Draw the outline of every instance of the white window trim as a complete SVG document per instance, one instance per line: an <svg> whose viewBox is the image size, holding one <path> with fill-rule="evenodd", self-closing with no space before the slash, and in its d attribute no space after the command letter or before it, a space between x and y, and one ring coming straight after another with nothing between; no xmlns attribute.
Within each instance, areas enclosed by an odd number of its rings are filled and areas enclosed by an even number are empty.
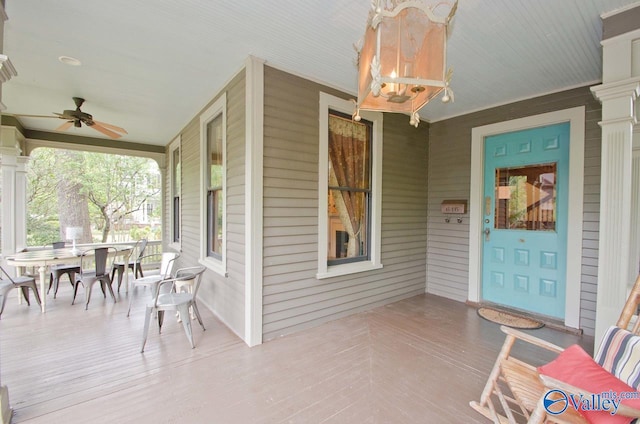
<svg viewBox="0 0 640 424"><path fill-rule="evenodd" d="M200 195L201 227L200 254L200 263L220 275L227 276L227 268L226 264L227 228L226 210L227 206L227 147L226 128L227 124L226 119L226 93L224 93L213 104L200 115L200 156L201 160L200 165ZM207 124L220 114L222 114L223 152L223 197L222 244L221 259L211 257L207 256L207 198L206 194L208 187L208 164L207 151L206 128Z"/></svg>
<svg viewBox="0 0 640 424"><path fill-rule="evenodd" d="M170 227L169 231L170 235L170 240L168 247L175 250L180 251L181 247L182 233L179 242L174 242L174 212L173 205L174 191L173 193L174 185L173 177L174 175L174 151L178 149L179 160L182 165L181 144L181 135L179 135L169 144L169 192L170 198L169 219ZM181 186L180 189L180 213L182 209L182 201ZM180 219L180 230L182 230L182 219Z"/></svg>
<svg viewBox="0 0 640 424"><path fill-rule="evenodd" d="M328 206L328 136L329 109L352 115L354 108L353 102L320 92L319 133L319 177L318 194L319 198L318 207L318 271L316 275L316 279L322 279L368 271L382 268L381 257L381 222L382 188L383 113L361 111L362 118L373 122L372 147L372 196L370 254L370 260L365 261L328 266L327 261L328 237L328 218L327 214Z"/></svg>

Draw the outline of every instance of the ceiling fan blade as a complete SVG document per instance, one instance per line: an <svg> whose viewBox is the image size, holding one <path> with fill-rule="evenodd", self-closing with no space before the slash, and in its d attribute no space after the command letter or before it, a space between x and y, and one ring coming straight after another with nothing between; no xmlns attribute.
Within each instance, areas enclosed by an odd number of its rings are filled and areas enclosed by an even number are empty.
<svg viewBox="0 0 640 424"><path fill-rule="evenodd" d="M73 122L74 121L67 121L55 129L55 131L65 131L69 129L72 126Z"/></svg>
<svg viewBox="0 0 640 424"><path fill-rule="evenodd" d="M35 118L54 118L58 119L59 118L58 116L44 115L40 115L22 114L17 114L13 115L16 117Z"/></svg>
<svg viewBox="0 0 640 424"><path fill-rule="evenodd" d="M103 122L93 120L95 121L92 121L96 124L98 124L105 128L125 134L128 134L128 132L124 129L120 127L110 124Z"/></svg>
<svg viewBox="0 0 640 424"><path fill-rule="evenodd" d="M88 125L89 127L94 129L114 139L122 137L121 136L121 134L119 134L104 127L100 124L94 121L92 125Z"/></svg>

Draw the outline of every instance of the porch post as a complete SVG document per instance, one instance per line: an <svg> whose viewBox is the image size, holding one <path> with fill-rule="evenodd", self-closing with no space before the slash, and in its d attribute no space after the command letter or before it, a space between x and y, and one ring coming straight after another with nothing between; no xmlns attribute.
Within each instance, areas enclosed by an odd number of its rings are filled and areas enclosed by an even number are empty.
<svg viewBox="0 0 640 424"><path fill-rule="evenodd" d="M2 218L1 222L2 226L1 246L3 257L27 246L26 237L26 194L27 184L26 165L29 158L21 155L21 145L24 140L21 133L15 127L2 127L0 134L0 159L2 204L1 208Z"/></svg>
<svg viewBox="0 0 640 424"><path fill-rule="evenodd" d="M635 29L623 34L617 34L608 39L603 40L603 84L591 88L595 96L602 104L602 121L599 123L602 129L600 214L597 293L596 300L595 342L597 347L607 327L615 323L624 305L628 287L632 282L629 275L631 262L638 259L630 256L636 250L631 248L632 214L633 197L632 193L633 169L633 129L637 122L636 107L640 93L640 69L637 64L640 59L639 29ZM609 16L604 18L605 35L608 31L607 20L613 17Z"/></svg>
<svg viewBox="0 0 640 424"><path fill-rule="evenodd" d="M2 200L0 224L1 233L0 242L0 258L8 251L15 252L15 243L17 242L13 226L6 226L6 219L11 224L15 224L16 210L11 206L15 204L15 183L19 165L18 157L20 152L17 144L13 144L14 149L5 149L5 146L12 147L4 143L4 129L0 134L0 176L1 180L0 187ZM3 385L0 371L0 424L10 424L13 412L10 406L8 387ZM6 110L2 101L2 84L10 80L17 72L6 55L0 54L0 111ZM3 52L4 24L8 17L5 11L5 1L0 1L0 52ZM24 221L26 214L21 214ZM5 183L5 175L9 181ZM4 218L8 212L8 218ZM9 247L12 250L4 250Z"/></svg>

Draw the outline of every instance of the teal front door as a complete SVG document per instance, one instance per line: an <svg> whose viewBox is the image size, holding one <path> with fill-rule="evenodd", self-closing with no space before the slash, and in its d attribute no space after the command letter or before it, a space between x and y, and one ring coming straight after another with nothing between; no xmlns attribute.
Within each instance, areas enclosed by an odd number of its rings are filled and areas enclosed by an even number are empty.
<svg viewBox="0 0 640 424"><path fill-rule="evenodd" d="M567 226L569 162L569 123L565 123L491 136L485 139L485 163L484 172L482 292L482 300L542 315L564 319L566 290Z"/></svg>

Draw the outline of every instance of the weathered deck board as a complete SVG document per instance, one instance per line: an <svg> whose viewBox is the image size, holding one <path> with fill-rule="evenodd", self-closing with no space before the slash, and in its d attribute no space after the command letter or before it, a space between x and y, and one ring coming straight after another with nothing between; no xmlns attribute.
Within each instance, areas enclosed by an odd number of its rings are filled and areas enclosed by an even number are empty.
<svg viewBox="0 0 640 424"><path fill-rule="evenodd" d="M82 303L72 306L70 286L62 285L57 299L50 298L48 311L43 316L35 306L18 305L15 299L10 299L0 322L0 368L2 383L8 386L15 423L285 423L431 423L488 422L468 406L469 400L478 399L503 339L498 326L479 318L472 307L435 296L423 295L338 320L249 348L209 312L203 309L206 332L194 323L195 349L191 349L180 325L168 316L162 336L153 326L144 354L139 353L143 320L142 306L146 292L138 295L130 318L126 318L127 298L121 293L117 304L102 298L99 289L86 312ZM590 347L591 340L544 328L534 333L564 346L577 342ZM549 359L519 345L520 353L540 363Z"/></svg>

